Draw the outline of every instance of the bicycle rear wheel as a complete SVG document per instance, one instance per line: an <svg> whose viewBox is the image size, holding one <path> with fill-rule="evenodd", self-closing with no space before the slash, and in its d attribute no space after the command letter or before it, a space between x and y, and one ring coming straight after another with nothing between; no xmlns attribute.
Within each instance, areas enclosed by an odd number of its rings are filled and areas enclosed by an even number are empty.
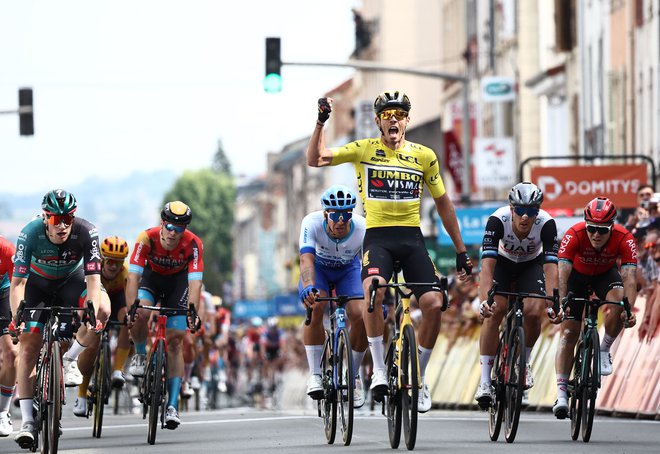
<svg viewBox="0 0 660 454"><path fill-rule="evenodd" d="M333 444L336 436L337 416L337 392L334 386L333 375L333 354L331 344L332 340L326 334L326 338L321 363L323 390L323 397L318 404L321 406L321 415L323 418L324 430L326 438L328 444Z"/></svg>
<svg viewBox="0 0 660 454"><path fill-rule="evenodd" d="M388 431L390 444L393 449L397 449L400 442L402 419L402 407L401 403L402 395L398 387L398 368L396 363L397 359L397 354L394 340L392 340L386 355L385 361L387 369L388 385L388 391L385 397L385 403L386 415L388 422Z"/></svg>
<svg viewBox="0 0 660 454"><path fill-rule="evenodd" d="M108 374L110 366L110 347L106 340L102 340L97 355L96 366L94 372L94 379L95 385L93 395L93 437L100 438L101 436L105 402L108 391Z"/></svg>
<svg viewBox="0 0 660 454"><path fill-rule="evenodd" d="M59 341L53 342L50 360L50 370L48 382L48 397L47 426L49 454L57 454L59 437L59 427L61 416L61 411L63 390L62 367Z"/></svg>
<svg viewBox="0 0 660 454"><path fill-rule="evenodd" d="M338 388L337 393L342 436L345 446L350 445L352 437L354 413L354 395L355 379L353 365L352 351L347 329L341 329L339 332L337 350L337 371Z"/></svg>
<svg viewBox="0 0 660 454"><path fill-rule="evenodd" d="M148 443L152 445L155 444L156 435L158 424L159 411L161 407L163 392L164 371L165 355L163 339L157 341L152 355L149 359L153 368L151 376L151 382L146 385L150 387L150 395L148 416Z"/></svg>
<svg viewBox="0 0 660 454"><path fill-rule="evenodd" d="M524 340L524 331L522 327L513 327L509 341L507 355L507 375L505 390L506 407L504 416L505 428L505 438L508 443L512 443L515 439L518 426L524 389L524 377L526 366L526 358Z"/></svg>
<svg viewBox="0 0 660 454"><path fill-rule="evenodd" d="M569 397L569 412L571 420L571 438L576 441L580 433L583 407L582 393L582 389L584 385L582 381L582 366L584 355L584 344L580 338L577 345L570 379L567 386L567 390Z"/></svg>
<svg viewBox="0 0 660 454"><path fill-rule="evenodd" d="M35 424L38 429L35 439L30 448L31 452L35 452L39 444L39 439L41 436L41 447L40 452L43 454L48 454L49 450L48 427L48 415L49 383L51 373L50 368L50 360L48 357L48 344L44 344L41 350L40 357L37 364L37 378L34 399L34 404Z"/></svg>
<svg viewBox="0 0 660 454"><path fill-rule="evenodd" d="M583 371L583 376L582 399L583 403L582 420L582 438L584 442L589 442L592 431L596 400L599 386L600 372L600 355L598 332L594 329L589 332L588 340L585 347L585 357Z"/></svg>
<svg viewBox="0 0 660 454"><path fill-rule="evenodd" d="M402 354L401 361L401 384L402 396L401 398L402 406L404 437L407 449L411 451L415 447L417 428L419 387L419 378L418 373L419 369L417 351L417 346L413 327L410 325L405 325L403 332Z"/></svg>
<svg viewBox="0 0 660 454"><path fill-rule="evenodd" d="M492 383L494 387L493 400L489 409L489 436L492 441L497 441L500 433L504 413L506 406L504 395L504 375L506 356L503 352L505 339L500 335L498 347L494 360L491 375Z"/></svg>

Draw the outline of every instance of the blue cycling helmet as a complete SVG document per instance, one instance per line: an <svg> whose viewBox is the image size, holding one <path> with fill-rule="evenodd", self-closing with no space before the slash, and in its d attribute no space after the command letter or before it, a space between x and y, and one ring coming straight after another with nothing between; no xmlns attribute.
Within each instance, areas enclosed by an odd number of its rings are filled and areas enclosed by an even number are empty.
<svg viewBox="0 0 660 454"><path fill-rule="evenodd" d="M332 209L337 210L344 210L353 209L356 205L356 198L351 189L344 185L333 185L327 189L321 197L321 204L324 210L328 210Z"/></svg>

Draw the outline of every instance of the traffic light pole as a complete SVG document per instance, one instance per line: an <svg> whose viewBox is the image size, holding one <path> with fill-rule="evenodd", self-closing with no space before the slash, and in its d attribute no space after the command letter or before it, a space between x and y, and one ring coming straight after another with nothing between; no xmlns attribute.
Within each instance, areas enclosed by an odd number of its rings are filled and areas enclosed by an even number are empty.
<svg viewBox="0 0 660 454"><path fill-rule="evenodd" d="M470 205L471 183L471 131L469 101L470 95L469 78L465 76L443 72L422 70L384 65L377 64L369 61L354 61L350 63L301 62L281 62L281 65L294 66L312 66L341 67L358 69L366 71L384 71L453 81L463 83L462 96L463 100L462 133L462 141L464 161L463 172L463 180L461 198L462 204Z"/></svg>

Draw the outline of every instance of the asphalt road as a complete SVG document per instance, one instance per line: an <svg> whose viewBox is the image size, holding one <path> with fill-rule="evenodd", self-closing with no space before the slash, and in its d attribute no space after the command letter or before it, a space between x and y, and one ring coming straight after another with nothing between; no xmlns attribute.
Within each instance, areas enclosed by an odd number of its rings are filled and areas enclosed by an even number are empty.
<svg viewBox="0 0 660 454"><path fill-rule="evenodd" d="M380 452L391 450L384 417L365 409L357 410L353 440L350 447L343 449L339 433L334 447L327 445L323 432L322 423L309 404L307 408L288 411L257 410L247 407L182 414L183 424L175 431L159 430L155 446L148 445L146 439L147 427L140 415L106 415L102 439L94 439L91 435L91 421L73 417L67 408L62 423L64 432L60 442L60 453L109 453L150 452L159 453L206 452L280 452L309 454L310 450L348 449L353 452ZM523 413L517 438L513 444L507 444L501 434L499 442L489 441L486 413L474 411L452 411L435 410L420 416L416 452L507 453L550 453L565 452L596 453L660 453L660 422L596 416L591 442L572 441L569 434L570 422L555 420L550 413L528 412ZM0 453L30 452L19 449L11 437L0 439ZM405 450L403 439L399 450Z"/></svg>

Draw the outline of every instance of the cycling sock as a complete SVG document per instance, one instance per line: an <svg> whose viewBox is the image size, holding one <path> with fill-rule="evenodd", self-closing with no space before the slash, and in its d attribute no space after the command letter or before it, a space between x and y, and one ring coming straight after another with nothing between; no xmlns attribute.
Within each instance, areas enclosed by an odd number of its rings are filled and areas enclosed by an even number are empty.
<svg viewBox="0 0 660 454"><path fill-rule="evenodd" d="M129 351L129 349L127 348L122 348L118 347L116 350L116 354L114 366L114 370L123 370Z"/></svg>
<svg viewBox="0 0 660 454"><path fill-rule="evenodd" d="M145 355L146 355L146 342L134 342L136 354Z"/></svg>
<svg viewBox="0 0 660 454"><path fill-rule="evenodd" d="M22 423L30 422L34 422L33 411L33 398L27 398L25 399L20 399L19 402L22 418Z"/></svg>
<svg viewBox="0 0 660 454"><path fill-rule="evenodd" d="M15 390L15 386L0 385L0 413L8 412L10 408L11 404L12 397Z"/></svg>
<svg viewBox="0 0 660 454"><path fill-rule="evenodd" d="M385 366L383 354L384 353L383 336L370 337L367 337L369 346L371 353L373 361L373 370L384 370Z"/></svg>
<svg viewBox="0 0 660 454"><path fill-rule="evenodd" d="M182 377L173 377L168 379L168 394L169 398L167 406L172 406L178 410L178 399L182 381Z"/></svg>
<svg viewBox="0 0 660 454"><path fill-rule="evenodd" d="M420 374L423 382L425 375L425 370L428 364L432 352L432 348L427 348L420 345L418 347L419 358L419 362Z"/></svg>
<svg viewBox="0 0 660 454"><path fill-rule="evenodd" d="M71 345L69 349L64 355L65 358L76 361L81 353L85 350L86 346L84 346L77 340L75 340Z"/></svg>
<svg viewBox="0 0 660 454"><path fill-rule="evenodd" d="M481 379L480 383L482 384L487 383L491 383L491 371L493 366L495 355L480 355L481 375Z"/></svg>
<svg viewBox="0 0 660 454"><path fill-rule="evenodd" d="M361 352L353 350L352 351L354 374L355 377L358 377L360 373L360 369L366 350L362 352Z"/></svg>
<svg viewBox="0 0 660 454"><path fill-rule="evenodd" d="M191 362L189 363L185 363L184 366L184 381L185 381L189 382L191 377L192 371L194 364L195 363Z"/></svg>
<svg viewBox="0 0 660 454"><path fill-rule="evenodd" d="M600 351L607 352L609 352L611 347L616 339L616 337L613 337L606 333L605 333L602 340L600 347Z"/></svg>
<svg viewBox="0 0 660 454"><path fill-rule="evenodd" d="M558 397L568 398L567 397L567 390L568 374L558 374L556 375L557 379L557 393Z"/></svg>
<svg viewBox="0 0 660 454"><path fill-rule="evenodd" d="M86 399L90 380L91 376L83 376L83 380L81 384L79 385L78 390L78 397L85 397Z"/></svg>
<svg viewBox="0 0 660 454"><path fill-rule="evenodd" d="M323 351L323 345L305 345L305 349L309 368L311 374L321 375L321 371L320 364Z"/></svg>

